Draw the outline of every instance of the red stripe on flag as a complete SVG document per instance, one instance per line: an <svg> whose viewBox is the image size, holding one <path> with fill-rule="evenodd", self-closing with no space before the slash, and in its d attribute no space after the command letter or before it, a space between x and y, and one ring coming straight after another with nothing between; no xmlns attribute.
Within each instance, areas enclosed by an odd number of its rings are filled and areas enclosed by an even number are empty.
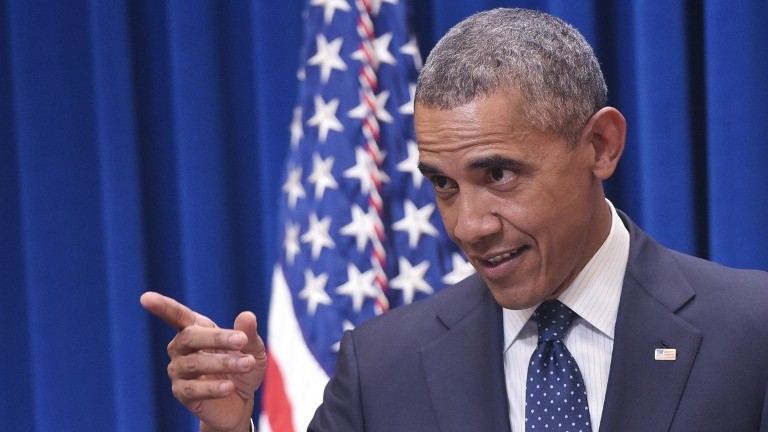
<svg viewBox="0 0 768 432"><path fill-rule="evenodd" d="M268 419L272 432L295 432L292 416L292 407L285 390L283 378L279 365L274 360L273 355L268 355L267 360L267 364L266 375L263 388L263 399L262 408Z"/></svg>

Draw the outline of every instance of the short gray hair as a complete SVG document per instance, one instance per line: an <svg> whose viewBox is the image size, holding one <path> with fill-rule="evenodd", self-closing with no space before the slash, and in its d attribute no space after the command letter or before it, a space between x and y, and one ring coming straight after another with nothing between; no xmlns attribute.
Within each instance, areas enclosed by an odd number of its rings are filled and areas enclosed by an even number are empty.
<svg viewBox="0 0 768 432"><path fill-rule="evenodd" d="M430 53L418 79L415 102L429 108L452 109L500 90L504 91L519 90L523 101L520 109L533 128L562 136L570 143L575 142L581 129L592 115L607 104L607 87L598 61L590 45L574 27L551 15L529 9L494 9L472 15L455 26L441 39Z"/></svg>

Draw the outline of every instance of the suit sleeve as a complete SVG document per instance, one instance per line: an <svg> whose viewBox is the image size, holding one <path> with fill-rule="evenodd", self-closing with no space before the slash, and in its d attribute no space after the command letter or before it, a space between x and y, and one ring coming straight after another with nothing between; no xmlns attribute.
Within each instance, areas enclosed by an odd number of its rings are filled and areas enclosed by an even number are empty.
<svg viewBox="0 0 768 432"><path fill-rule="evenodd" d="M331 378L324 391L323 402L318 408L308 428L308 432L365 432L363 417L358 365L354 340L351 332L347 330L342 337L335 375Z"/></svg>

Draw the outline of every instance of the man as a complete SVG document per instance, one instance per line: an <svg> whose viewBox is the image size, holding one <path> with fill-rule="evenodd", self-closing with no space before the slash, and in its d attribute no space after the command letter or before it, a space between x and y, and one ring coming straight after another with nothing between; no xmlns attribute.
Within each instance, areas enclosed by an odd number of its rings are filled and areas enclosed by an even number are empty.
<svg viewBox="0 0 768 432"><path fill-rule="evenodd" d="M422 173L432 182L445 227L476 269L478 274L421 302L392 311L343 335L337 370L309 429L319 431L598 431L768 431L768 273L734 270L662 248L605 199L602 182L613 174L624 148L625 120L616 109L606 106L606 87L597 60L581 34L555 17L529 10L499 9L474 15L450 30L434 49L420 75L416 96L415 121ZM200 418L203 431L247 431L253 406L253 394L263 379L266 357L253 314L244 312L235 321L234 330L218 329L210 320L157 293L146 293L141 304L181 331L168 346L173 394Z"/></svg>

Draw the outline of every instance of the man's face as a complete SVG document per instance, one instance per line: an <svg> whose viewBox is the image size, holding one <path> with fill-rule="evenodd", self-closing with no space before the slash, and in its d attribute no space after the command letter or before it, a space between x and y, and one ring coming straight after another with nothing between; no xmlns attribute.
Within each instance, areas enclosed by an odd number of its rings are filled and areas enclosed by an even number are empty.
<svg viewBox="0 0 768 432"><path fill-rule="evenodd" d="M490 289L497 302L505 308L520 309L533 306L544 300L557 297L568 285L602 244L610 228L610 214L604 199L601 183L594 175L595 152L588 135L581 136L575 148L570 148L563 138L531 129L518 110L519 99L515 93L499 92L451 110L427 108L417 104L415 122L422 172L434 185L437 203L449 235L458 244Z"/></svg>

